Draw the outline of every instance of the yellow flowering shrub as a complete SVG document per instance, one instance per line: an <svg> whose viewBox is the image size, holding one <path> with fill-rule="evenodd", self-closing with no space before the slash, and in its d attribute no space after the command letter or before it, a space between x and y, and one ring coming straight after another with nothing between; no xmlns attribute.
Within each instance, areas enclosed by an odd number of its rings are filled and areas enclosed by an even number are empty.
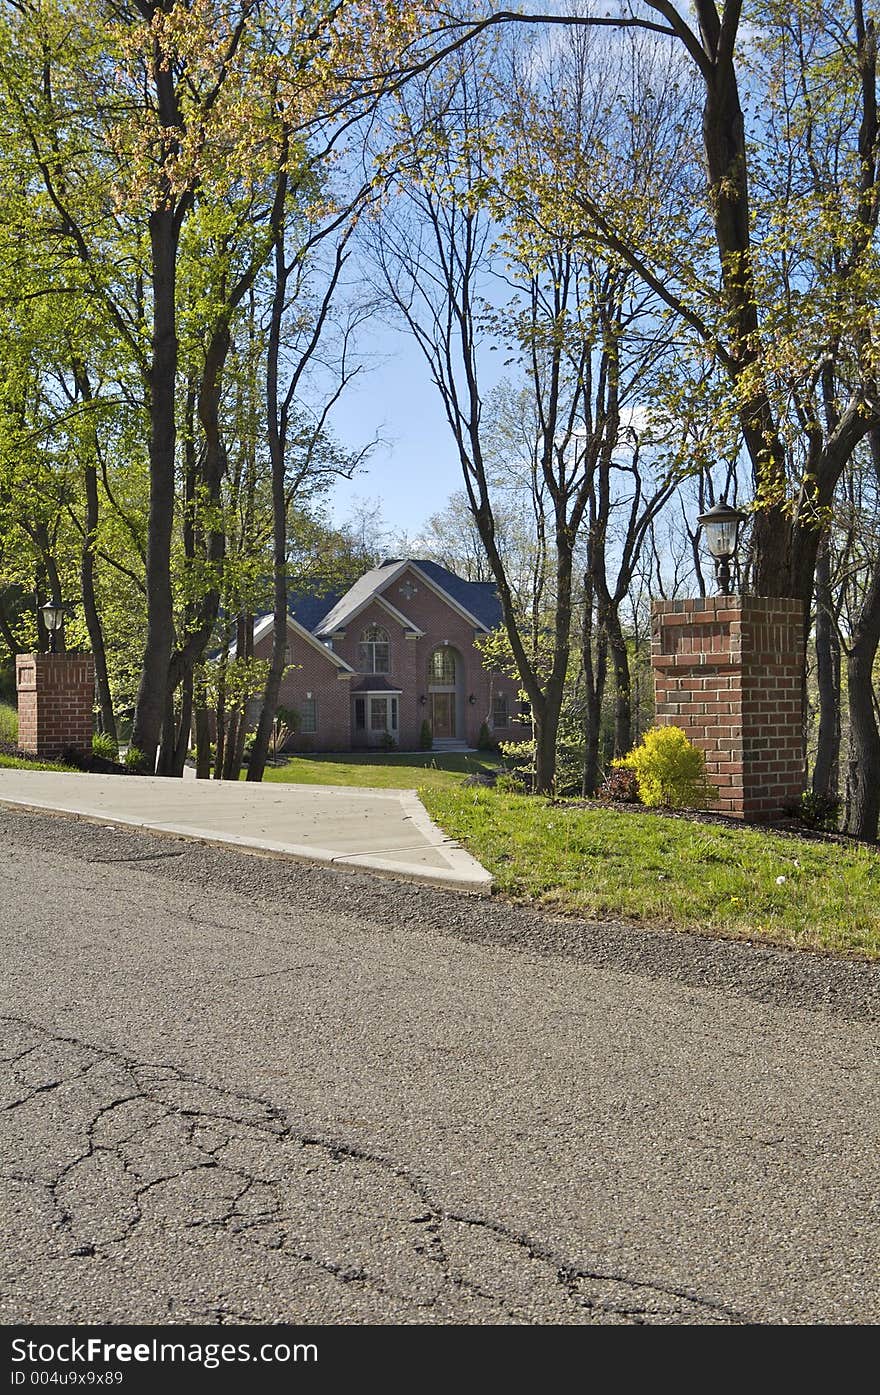
<svg viewBox="0 0 880 1395"><path fill-rule="evenodd" d="M648 807L696 808L704 806L716 797L716 792L707 779L704 753L690 742L684 731L674 726L653 727L646 732L641 743L625 756L613 761L614 768L633 770L637 777L640 801Z"/></svg>

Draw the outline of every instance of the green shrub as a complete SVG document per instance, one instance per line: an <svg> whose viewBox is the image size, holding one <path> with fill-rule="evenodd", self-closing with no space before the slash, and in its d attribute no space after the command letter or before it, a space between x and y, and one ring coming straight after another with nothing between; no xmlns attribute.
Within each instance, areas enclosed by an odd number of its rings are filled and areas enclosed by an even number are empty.
<svg viewBox="0 0 880 1395"><path fill-rule="evenodd" d="M95 755L107 760L118 761L119 755L117 742L107 733L95 732L92 738L92 750Z"/></svg>
<svg viewBox="0 0 880 1395"><path fill-rule="evenodd" d="M386 730L382 735L379 744L379 748L388 752L393 751L397 749L397 742L392 733Z"/></svg>
<svg viewBox="0 0 880 1395"><path fill-rule="evenodd" d="M614 769L632 770L637 777L641 802L648 807L696 808L703 807L717 796L707 779L704 753L692 744L682 730L673 726L651 728L645 735L641 743L628 754L612 762Z"/></svg>
<svg viewBox="0 0 880 1395"><path fill-rule="evenodd" d="M419 739L419 749L427 751L432 749L433 745L433 736L431 724L426 718L421 724Z"/></svg>
<svg viewBox="0 0 880 1395"><path fill-rule="evenodd" d="M581 793L584 759L584 747L561 741L557 744L554 792L559 795L573 795ZM536 744L533 739L517 742L500 742L499 747L506 769L516 776L522 786L533 788L536 762Z"/></svg>
<svg viewBox="0 0 880 1395"><path fill-rule="evenodd" d="M477 739L477 749L484 751L488 751L494 749L494 744L487 722L485 720L480 728Z"/></svg>
<svg viewBox="0 0 880 1395"><path fill-rule="evenodd" d="M518 742L500 742L499 747L505 767L510 771L523 775L533 775L535 766L536 744L534 740L527 740Z"/></svg>
<svg viewBox="0 0 880 1395"><path fill-rule="evenodd" d="M130 746L127 751L125 756L124 763L127 769L134 770L140 770L145 768L145 755L140 749L134 746Z"/></svg>
<svg viewBox="0 0 880 1395"><path fill-rule="evenodd" d="M16 707L5 704L0 704L0 742L11 745L16 747L18 739L18 716Z"/></svg>
<svg viewBox="0 0 880 1395"><path fill-rule="evenodd" d="M841 800L808 789L803 793L799 802L792 811L808 827L826 831L837 831L841 804Z"/></svg>
<svg viewBox="0 0 880 1395"><path fill-rule="evenodd" d="M498 775L493 786L494 790L503 794L515 794L522 795L527 792L527 786L522 776L512 772L505 772Z"/></svg>
<svg viewBox="0 0 880 1395"><path fill-rule="evenodd" d="M585 751L583 746L560 741L557 746L557 758L554 784L555 794L568 796L578 795L582 792Z"/></svg>

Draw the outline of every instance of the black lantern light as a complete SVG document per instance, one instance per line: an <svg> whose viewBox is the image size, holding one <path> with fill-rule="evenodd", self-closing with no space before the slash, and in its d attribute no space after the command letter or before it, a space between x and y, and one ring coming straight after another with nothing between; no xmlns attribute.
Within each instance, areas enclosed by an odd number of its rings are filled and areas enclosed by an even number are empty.
<svg viewBox="0 0 880 1395"><path fill-rule="evenodd" d="M50 645L50 653L55 654L57 650L57 635L63 624L67 608L62 604L57 604L50 602L40 607L40 612L49 635Z"/></svg>
<svg viewBox="0 0 880 1395"><path fill-rule="evenodd" d="M739 526L748 516L724 502L720 502L707 512L699 516L697 522L702 528L707 550L715 560L716 578L720 594L729 595L731 588L731 561L736 556Z"/></svg>

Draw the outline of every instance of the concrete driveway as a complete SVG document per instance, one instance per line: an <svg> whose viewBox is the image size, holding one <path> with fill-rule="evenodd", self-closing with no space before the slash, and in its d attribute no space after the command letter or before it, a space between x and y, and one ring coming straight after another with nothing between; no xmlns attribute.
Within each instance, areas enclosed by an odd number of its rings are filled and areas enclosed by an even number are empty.
<svg viewBox="0 0 880 1395"><path fill-rule="evenodd" d="M305 860L359 868L472 893L489 894L492 879L482 866L432 822L414 790L201 781L4 769L0 771L0 804L69 814L106 824L139 828Z"/></svg>

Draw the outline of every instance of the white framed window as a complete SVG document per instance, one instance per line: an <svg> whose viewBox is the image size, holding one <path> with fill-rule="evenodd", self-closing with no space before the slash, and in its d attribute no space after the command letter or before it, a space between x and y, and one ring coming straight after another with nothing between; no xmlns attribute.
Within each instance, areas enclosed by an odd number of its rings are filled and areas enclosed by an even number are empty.
<svg viewBox="0 0 880 1395"><path fill-rule="evenodd" d="M301 724L300 728L301 734L314 734L317 730L318 715L317 708L317 700L313 697L306 697L301 704Z"/></svg>
<svg viewBox="0 0 880 1395"><path fill-rule="evenodd" d="M397 732L399 716L398 698L382 696L371 696L369 700L369 723L371 732ZM357 709L356 710L356 724L358 724Z"/></svg>
<svg viewBox="0 0 880 1395"><path fill-rule="evenodd" d="M366 700L358 697L355 701L355 729L363 732L366 728Z"/></svg>
<svg viewBox="0 0 880 1395"><path fill-rule="evenodd" d="M493 728L498 729L506 729L509 724L509 716L507 695L504 692L495 694L493 706Z"/></svg>
<svg viewBox="0 0 880 1395"><path fill-rule="evenodd" d="M387 631L379 625L370 625L362 632L359 645L359 665L362 672L374 674L386 674L390 672L390 645Z"/></svg>

